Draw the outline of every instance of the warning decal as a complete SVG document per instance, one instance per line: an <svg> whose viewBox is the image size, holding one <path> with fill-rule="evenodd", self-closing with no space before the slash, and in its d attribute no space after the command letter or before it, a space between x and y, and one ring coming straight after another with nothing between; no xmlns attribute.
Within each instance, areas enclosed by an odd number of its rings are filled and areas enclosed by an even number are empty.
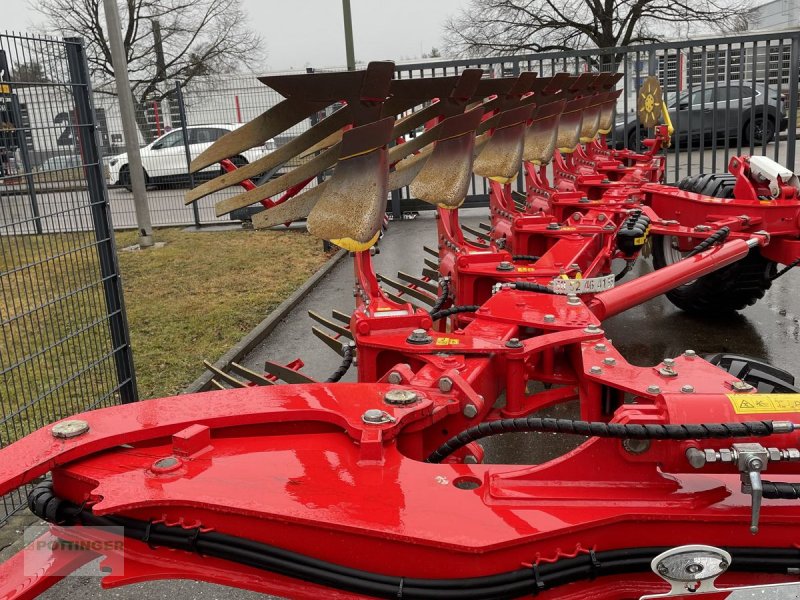
<svg viewBox="0 0 800 600"><path fill-rule="evenodd" d="M782 413L800 412L800 394L728 394L734 410L736 414Z"/></svg>

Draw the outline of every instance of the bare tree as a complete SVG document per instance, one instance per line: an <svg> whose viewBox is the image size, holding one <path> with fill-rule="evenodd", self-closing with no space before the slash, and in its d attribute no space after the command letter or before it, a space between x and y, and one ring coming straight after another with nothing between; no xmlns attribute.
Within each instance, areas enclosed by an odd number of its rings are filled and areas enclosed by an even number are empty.
<svg viewBox="0 0 800 600"><path fill-rule="evenodd" d="M692 22L698 25L717 28L723 23L733 23L750 8L748 0L470 0L469 5L445 23L445 36L452 52L462 55L470 56L571 50L596 47L605 48L660 41L667 36L672 25L676 27Z"/></svg>
<svg viewBox="0 0 800 600"><path fill-rule="evenodd" d="M121 0L119 4L124 44L140 130L148 142L153 135L146 119L146 108L153 102L161 101L172 92L171 80L180 80L187 83L200 76L231 72L258 65L263 58L261 38L246 26L247 20L238 0ZM106 31L102 0L33 0L34 8L46 17L50 28L63 34L84 37L87 45L87 55L96 93L115 94L113 66ZM160 26L161 44L155 43L154 22ZM163 65L159 58L163 49Z"/></svg>

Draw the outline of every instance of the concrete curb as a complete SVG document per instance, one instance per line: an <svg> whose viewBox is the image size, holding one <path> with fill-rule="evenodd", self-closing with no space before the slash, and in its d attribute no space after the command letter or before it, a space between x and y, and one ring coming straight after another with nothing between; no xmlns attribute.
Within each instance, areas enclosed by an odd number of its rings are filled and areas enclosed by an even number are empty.
<svg viewBox="0 0 800 600"><path fill-rule="evenodd" d="M223 371L232 362L238 361L245 356L271 333L275 328L291 311L332 269L347 253L344 249L339 251L329 259L323 266L254 328L215 362L214 366ZM207 391L214 374L206 370L202 375L185 388L182 393L193 393Z"/></svg>

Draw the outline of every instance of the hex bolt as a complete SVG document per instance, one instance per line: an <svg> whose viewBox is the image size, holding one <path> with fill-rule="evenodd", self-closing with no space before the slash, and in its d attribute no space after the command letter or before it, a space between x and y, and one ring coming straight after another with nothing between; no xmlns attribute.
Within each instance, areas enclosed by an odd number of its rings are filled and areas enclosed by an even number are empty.
<svg viewBox="0 0 800 600"><path fill-rule="evenodd" d="M651 394L658 394L661 392L661 388L657 385L652 384L654 385L649 385L647 388L647 392Z"/></svg>
<svg viewBox="0 0 800 600"><path fill-rule="evenodd" d="M602 213L598 215L597 220L597 221L602 223L603 222L607 219L607 216L603 213Z"/></svg>
<svg viewBox="0 0 800 600"><path fill-rule="evenodd" d="M477 408L474 404L468 403L470 404L465 405L463 409L463 415L468 418L473 418L479 413Z"/></svg>
<svg viewBox="0 0 800 600"><path fill-rule="evenodd" d="M390 390L384 395L384 400L387 404L397 406L409 405L419 400L419 397L417 393L411 390L401 389L396 389Z"/></svg>
<svg viewBox="0 0 800 600"><path fill-rule="evenodd" d="M396 371L391 371L393 372L390 372L387 378L388 383L393 384L398 384L402 382L402 377L400 373Z"/></svg>
<svg viewBox="0 0 800 600"><path fill-rule="evenodd" d="M623 440L622 444L624 449L628 452L632 454L641 454L649 450L652 442L648 439L632 439L628 438L628 439Z"/></svg>
<svg viewBox="0 0 800 600"><path fill-rule="evenodd" d="M602 374L602 368L599 366L592 366L589 371L593 374Z"/></svg>
<svg viewBox="0 0 800 600"><path fill-rule="evenodd" d="M584 330L585 333L600 333L602 332L601 328L597 325L593 324L589 324Z"/></svg>
<svg viewBox="0 0 800 600"><path fill-rule="evenodd" d="M173 456L157 459L153 464L153 467L157 469L169 469L179 464L179 459Z"/></svg>
<svg viewBox="0 0 800 600"><path fill-rule="evenodd" d="M607 348L606 344L602 343L599 343L595 344L594 349L598 352L604 352L608 349Z"/></svg>
<svg viewBox="0 0 800 600"><path fill-rule="evenodd" d="M669 367L673 367L675 364L675 360L671 358L666 358L662 361L665 366Z"/></svg>
<svg viewBox="0 0 800 600"><path fill-rule="evenodd" d="M555 316L551 314L545 314L543 318L544 322L547 323L554 323L555 321Z"/></svg>
<svg viewBox="0 0 800 600"><path fill-rule="evenodd" d="M523 343L517 338L511 338L506 342L505 346L509 348L519 348L523 347Z"/></svg>
<svg viewBox="0 0 800 600"><path fill-rule="evenodd" d="M512 271L514 270L514 266L511 262L507 261L502 261L497 265L496 269L499 271Z"/></svg>
<svg viewBox="0 0 800 600"><path fill-rule="evenodd" d="M616 364L616 360L612 357L608 357L603 359L603 363L606 365L610 366L614 366Z"/></svg>
<svg viewBox="0 0 800 600"><path fill-rule="evenodd" d="M407 339L408 343L420 345L427 344L432 342L432 338L427 334L427 330L419 328L413 330L411 334Z"/></svg>
<svg viewBox="0 0 800 600"><path fill-rule="evenodd" d="M684 357L691 359L691 358L695 358L697 355L695 351L690 349L688 349L683 353Z"/></svg>
<svg viewBox="0 0 800 600"><path fill-rule="evenodd" d="M580 265L577 263L573 263L571 264L570 265L570 269L576 270L580 270Z"/></svg>
<svg viewBox="0 0 800 600"><path fill-rule="evenodd" d="M696 390L693 388L695 387L690 384L686 384L681 387L681 392L684 393L692 393Z"/></svg>
<svg viewBox="0 0 800 600"><path fill-rule="evenodd" d="M367 409L362 415L362 421L367 424L383 424L389 422L393 422L395 419L385 412L379 409Z"/></svg>
<svg viewBox="0 0 800 600"><path fill-rule="evenodd" d="M581 203L587 203L590 201L588 197L584 196L579 199L580 204Z"/></svg>
<svg viewBox="0 0 800 600"><path fill-rule="evenodd" d="M441 392L446 393L451 391L453 387L453 382L451 378L445 376L440 378L438 382L438 388Z"/></svg>
<svg viewBox="0 0 800 600"><path fill-rule="evenodd" d="M572 306L581 305L582 303L578 296L575 294L568 294L567 297L567 304Z"/></svg>
<svg viewBox="0 0 800 600"><path fill-rule="evenodd" d="M574 214L573 212L572 219L576 222L580 222L582 218L582 214L579 212L575 212Z"/></svg>
<svg viewBox="0 0 800 600"><path fill-rule="evenodd" d="M89 425L87 421L78 419L70 419L55 424L51 430L51 435L56 438L63 439L67 439L79 436L89 431Z"/></svg>
<svg viewBox="0 0 800 600"><path fill-rule="evenodd" d="M561 228L560 224L556 223L549 223L546 228L548 229L546 230L558 230Z"/></svg>

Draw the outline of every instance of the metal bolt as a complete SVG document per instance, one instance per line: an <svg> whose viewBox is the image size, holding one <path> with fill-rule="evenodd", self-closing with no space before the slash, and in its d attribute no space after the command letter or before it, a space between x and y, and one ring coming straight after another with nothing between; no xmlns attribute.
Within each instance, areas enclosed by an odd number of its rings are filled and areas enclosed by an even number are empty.
<svg viewBox="0 0 800 600"><path fill-rule="evenodd" d="M438 387L440 391L446 393L451 391L453 387L453 382L451 378L445 376L440 378L438 382Z"/></svg>
<svg viewBox="0 0 800 600"><path fill-rule="evenodd" d="M362 415L362 422L369 424L381 424L394 421L394 418L387 413L379 409L367 409Z"/></svg>
<svg viewBox="0 0 800 600"><path fill-rule="evenodd" d="M174 456L163 458L158 460L153 463L153 466L158 469L167 469L174 466L178 464L178 459Z"/></svg>
<svg viewBox="0 0 800 600"><path fill-rule="evenodd" d="M426 330L420 328L418 329L414 329L411 334L407 339L407 342L413 344L427 344L432 342L432 338L428 335Z"/></svg>
<svg viewBox="0 0 800 600"><path fill-rule="evenodd" d="M661 388L657 385L649 385L647 388L647 392L651 394L657 394L661 392Z"/></svg>
<svg viewBox="0 0 800 600"><path fill-rule="evenodd" d="M602 213L598 215L597 220L599 222L604 222L607 218L607 216L603 213Z"/></svg>
<svg viewBox="0 0 800 600"><path fill-rule="evenodd" d="M472 455L466 455L464 458L464 463L469 464L478 464L478 461L476 457Z"/></svg>
<svg viewBox="0 0 800 600"><path fill-rule="evenodd" d="M738 392L745 392L753 390L754 388L753 386L743 381L735 381L730 383L733 391Z"/></svg>
<svg viewBox="0 0 800 600"><path fill-rule="evenodd" d="M674 359L670 358L666 358L662 361L665 366L672 367L676 364L675 363Z"/></svg>
<svg viewBox="0 0 800 600"><path fill-rule="evenodd" d="M649 450L651 444L650 440L646 439L625 439L622 443L624 449L628 452L632 454L641 454Z"/></svg>
<svg viewBox="0 0 800 600"><path fill-rule="evenodd" d="M579 305L582 303L578 296L575 294L568 294L567 297L567 304L570 305L574 306Z"/></svg>
<svg viewBox="0 0 800 600"><path fill-rule="evenodd" d="M519 348L523 347L523 343L517 338L512 338L507 341L505 345L509 348Z"/></svg>
<svg viewBox="0 0 800 600"><path fill-rule="evenodd" d="M576 212L572 214L572 219L577 222L580 222L582 218L582 214L580 212Z"/></svg>
<svg viewBox="0 0 800 600"><path fill-rule="evenodd" d="M589 201L588 197L584 197L586 196L582 197L579 200L580 203L588 203Z"/></svg>
<svg viewBox="0 0 800 600"><path fill-rule="evenodd" d="M686 358L694 358L696 357L696 353L694 350L688 349L683 353Z"/></svg>
<svg viewBox="0 0 800 600"><path fill-rule="evenodd" d="M417 393L411 390L401 389L396 389L394 390L389 390L384 396L384 401L390 405L402 406L411 404L420 399Z"/></svg>
<svg viewBox="0 0 800 600"><path fill-rule="evenodd" d="M549 230L558 230L561 228L560 224L556 223L549 223L546 228Z"/></svg>
<svg viewBox="0 0 800 600"><path fill-rule="evenodd" d="M606 344L602 343L599 343L595 344L594 349L598 352L604 352L608 349L607 348Z"/></svg>
<svg viewBox="0 0 800 600"><path fill-rule="evenodd" d="M603 363L606 365L613 366L617 363L615 359L611 357L608 357L603 359Z"/></svg>
<svg viewBox="0 0 800 600"><path fill-rule="evenodd" d="M66 439L79 436L89 431L89 425L87 421L76 419L69 420L63 421L54 425L51 431L52 436L61 439Z"/></svg>
<svg viewBox="0 0 800 600"><path fill-rule="evenodd" d="M554 323L555 321L555 316L551 314L545 314L543 318L544 322L547 323Z"/></svg>
<svg viewBox="0 0 800 600"><path fill-rule="evenodd" d="M592 366L589 371L593 374L602 374L602 368L599 366Z"/></svg>
<svg viewBox="0 0 800 600"><path fill-rule="evenodd" d="M514 266L511 262L507 261L502 261L497 265L496 269L499 271L510 271L514 270Z"/></svg>
<svg viewBox="0 0 800 600"><path fill-rule="evenodd" d="M573 263L570 265L570 269L576 270L580 270L580 265L577 263Z"/></svg>
<svg viewBox="0 0 800 600"><path fill-rule="evenodd" d="M402 377L400 373L396 371L391 371L387 377L387 381L392 384L398 384L402 382Z"/></svg>
<svg viewBox="0 0 800 600"><path fill-rule="evenodd" d="M463 415L468 418L474 418L478 414L478 410L475 405L470 403L466 405L463 409Z"/></svg>
<svg viewBox="0 0 800 600"><path fill-rule="evenodd" d="M601 333L602 331L598 325L593 324L589 324L584 330L585 333Z"/></svg>
<svg viewBox="0 0 800 600"><path fill-rule="evenodd" d="M677 377L678 373L672 366L666 366L658 369L659 374L665 377Z"/></svg>
<svg viewBox="0 0 800 600"><path fill-rule="evenodd" d="M687 384L682 386L681 391L683 393L692 393L694 392L694 388L691 384Z"/></svg>

